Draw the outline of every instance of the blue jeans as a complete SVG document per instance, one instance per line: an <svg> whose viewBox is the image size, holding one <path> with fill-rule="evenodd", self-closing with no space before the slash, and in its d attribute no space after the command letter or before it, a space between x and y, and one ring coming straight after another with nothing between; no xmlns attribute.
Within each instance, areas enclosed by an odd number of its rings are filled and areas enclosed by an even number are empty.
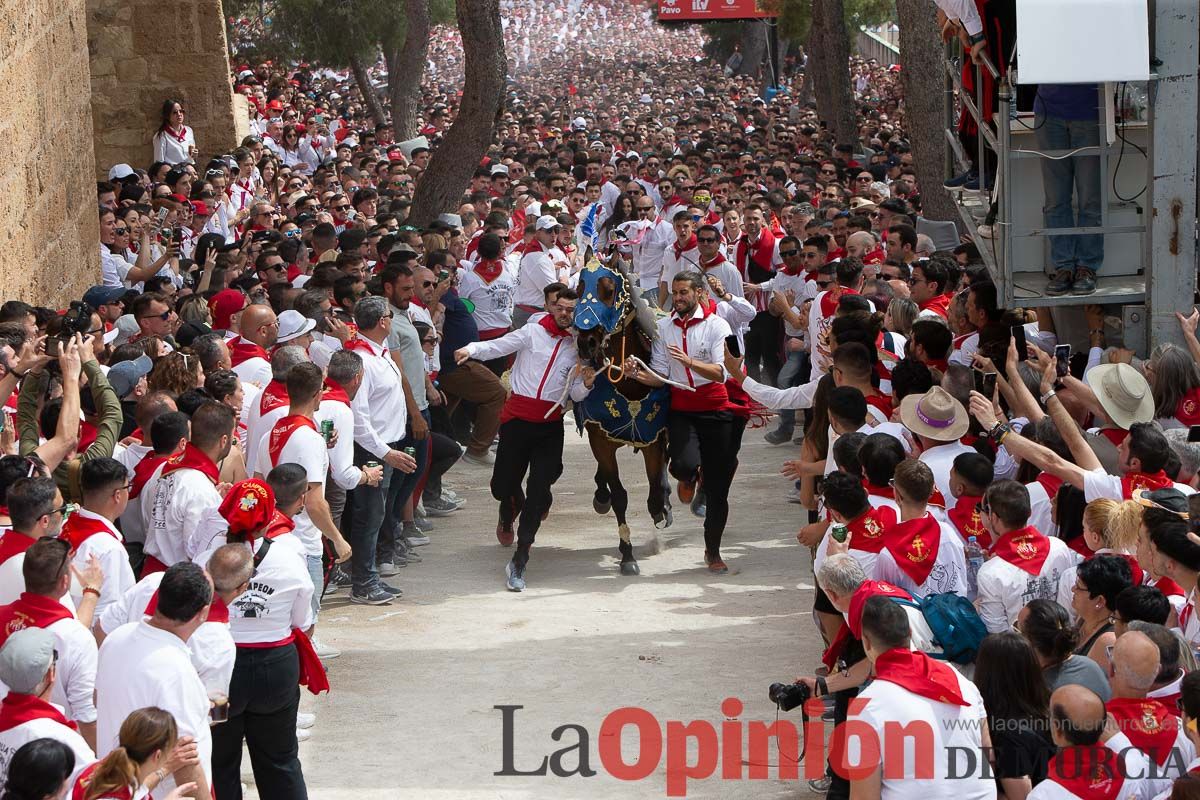
<svg viewBox="0 0 1200 800"><path fill-rule="evenodd" d="M1099 156L1077 156L1063 159L1040 158L1045 199L1043 217L1046 228L1099 227L1101 223L1102 185ZM1039 115L1035 119L1038 147L1044 150L1068 150L1100 144L1100 130L1097 120L1071 120ZM1049 236L1052 266L1054 270L1074 270L1077 266L1099 271L1104 257L1104 235L1098 234ZM1072 209L1074 198L1077 210Z"/></svg>
<svg viewBox="0 0 1200 800"><path fill-rule="evenodd" d="M779 371L777 379L777 388L782 389L792 388L800 384L803 376L808 374L808 354L803 351L788 351L786 360ZM779 409L778 414L779 425L778 429L790 432L794 431L795 419L795 409Z"/></svg>
<svg viewBox="0 0 1200 800"><path fill-rule="evenodd" d="M384 465L383 480L380 486L370 486L362 484L347 492L346 503L342 519L342 531L354 551L351 559L352 593L364 594L378 585L380 580L376 563L376 550L385 513L385 498L392 468ZM360 467L370 461L381 460L357 444L354 444L354 464ZM400 443L391 443L390 447L397 448Z"/></svg>
<svg viewBox="0 0 1200 800"><path fill-rule="evenodd" d="M380 563L391 562L395 556L397 540L401 533L403 522L403 507L414 491L427 467L429 449L425 440L419 441L413 438L410 424L405 438L397 449L411 447L415 449L416 470L411 473L399 472L385 465L384 484L387 488L383 519L377 545L377 558ZM430 420L428 409L421 412L428 426Z"/></svg>

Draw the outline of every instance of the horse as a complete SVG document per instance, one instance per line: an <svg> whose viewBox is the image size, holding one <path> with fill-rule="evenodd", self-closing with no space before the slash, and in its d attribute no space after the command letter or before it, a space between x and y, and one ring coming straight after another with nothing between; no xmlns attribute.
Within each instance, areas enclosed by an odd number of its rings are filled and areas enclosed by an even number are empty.
<svg viewBox="0 0 1200 800"><path fill-rule="evenodd" d="M634 288L634 283L619 256L614 254L606 266L593 258L581 271L574 326L579 330L577 345L581 361L596 371L594 386L583 402L574 404L577 426L587 432L589 444L597 463L593 508L599 515L614 511L618 525L621 575L639 575L626 517L628 495L620 480L617 450L626 445L641 452L650 486L646 505L657 529L669 527L673 520L666 474L669 391L666 387L650 387L624 375L621 367L630 355L648 363L657 332L652 311Z"/></svg>

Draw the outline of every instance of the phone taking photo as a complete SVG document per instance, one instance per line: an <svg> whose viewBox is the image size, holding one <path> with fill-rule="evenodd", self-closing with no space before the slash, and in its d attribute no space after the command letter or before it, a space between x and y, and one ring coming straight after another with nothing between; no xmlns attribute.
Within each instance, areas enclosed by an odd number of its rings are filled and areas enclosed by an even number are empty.
<svg viewBox="0 0 1200 800"><path fill-rule="evenodd" d="M741 358L742 356L739 340L736 334L725 337L726 350L735 358Z"/></svg>
<svg viewBox="0 0 1200 800"><path fill-rule="evenodd" d="M1056 373L1059 379L1067 377L1070 372L1071 345L1067 344L1061 344L1056 346L1055 351Z"/></svg>
<svg viewBox="0 0 1200 800"><path fill-rule="evenodd" d="M980 370L973 370L974 378L975 390L982 395L989 399L993 399L995 394L997 373L986 373Z"/></svg>
<svg viewBox="0 0 1200 800"><path fill-rule="evenodd" d="M1187 441L1190 443L1195 443L1200 442L1200 425L1194 425L1190 427Z"/></svg>
<svg viewBox="0 0 1200 800"><path fill-rule="evenodd" d="M1012 337L1016 347L1018 360L1023 361L1027 360L1028 356L1024 325L1015 325L1011 327Z"/></svg>

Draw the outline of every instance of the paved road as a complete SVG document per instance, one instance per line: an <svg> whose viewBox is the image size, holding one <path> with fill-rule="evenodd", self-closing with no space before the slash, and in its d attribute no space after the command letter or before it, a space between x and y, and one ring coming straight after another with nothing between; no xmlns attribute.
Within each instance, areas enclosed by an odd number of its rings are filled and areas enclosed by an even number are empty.
<svg viewBox="0 0 1200 800"><path fill-rule="evenodd" d="M379 608L348 605L344 593L326 599L320 636L344 652L329 664L334 692L302 706L319 714L312 739L300 747L311 797L320 800L383 798L657 798L667 796L666 744L660 757L645 753L646 778L630 782L612 776L600 757L614 739L601 736L602 722L615 709L637 706L653 715L662 733L668 720L709 722L720 732L724 698L738 698L745 704L740 721L774 720L775 708L766 700L766 686L816 663L821 649L810 616L812 582L808 554L793 540L801 509L784 501L787 482L777 475L778 464L796 449L766 446L759 431L747 432L723 553L732 573L712 578L705 572L700 520L678 507L673 527L656 534L645 510L645 479L640 460L625 452L621 460L633 497L630 520L642 575L628 579L618 575L615 520L594 514L590 500L594 462L585 442L568 430L564 476L555 487L555 505L533 548L526 593L505 592L502 569L511 553L494 540L495 508L487 490L489 471L466 465L454 468L449 485L469 500L466 508L437 524L431 545L420 549L425 561L400 572L404 600ZM579 769L579 732L567 728L556 742L551 733L562 724L583 726L592 777L496 776L504 767L503 715L496 705L524 706L512 712L513 769L530 772L555 750L576 747L559 758L563 772ZM767 780L722 780L721 755L715 778L687 783L688 797L808 797L802 781L781 781L773 767ZM625 762L638 764L638 736L628 727L622 742ZM687 759L694 764L699 756L694 741Z"/></svg>

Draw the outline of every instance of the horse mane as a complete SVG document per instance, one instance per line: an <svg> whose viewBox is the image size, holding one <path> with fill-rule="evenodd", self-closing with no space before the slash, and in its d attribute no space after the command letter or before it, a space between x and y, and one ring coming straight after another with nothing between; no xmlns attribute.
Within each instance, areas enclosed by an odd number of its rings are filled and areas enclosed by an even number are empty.
<svg viewBox="0 0 1200 800"><path fill-rule="evenodd" d="M640 329L650 342L654 342L658 337L656 316L637 288L635 283L628 270L625 262L618 253L615 253L607 266L620 274L624 279L633 303L635 319Z"/></svg>

